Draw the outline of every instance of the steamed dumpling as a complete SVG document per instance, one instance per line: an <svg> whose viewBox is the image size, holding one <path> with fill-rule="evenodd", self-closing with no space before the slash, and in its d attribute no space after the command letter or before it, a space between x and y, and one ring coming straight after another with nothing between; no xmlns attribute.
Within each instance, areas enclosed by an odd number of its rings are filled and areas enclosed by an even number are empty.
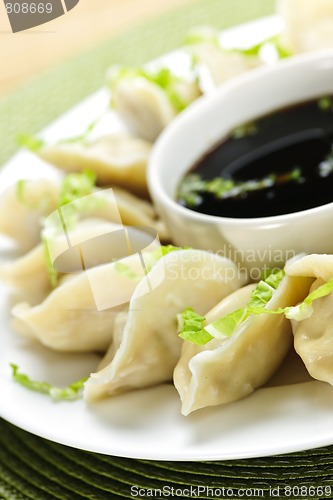
<svg viewBox="0 0 333 500"><path fill-rule="evenodd" d="M198 68L199 72L199 77L202 89L206 92L213 87L221 85L230 79L258 66L263 64L257 55L247 55L235 50L227 50L221 47L219 36L219 32L213 28L205 27L192 29L186 36L186 45L193 57L194 61Z"/></svg>
<svg viewBox="0 0 333 500"><path fill-rule="evenodd" d="M25 180L21 194L18 188L19 184L11 186L0 197L0 233L5 235L15 240L22 251L29 251L40 242L43 223L45 218L57 209L61 188L61 179L55 179L49 180L40 179L36 180ZM90 209L86 214L82 214L82 217L92 217L101 218L114 223L122 223L127 226L137 226L156 229L162 241L167 241L169 236L164 223L158 219L151 203L136 196L119 187L113 187L111 191L98 189L94 190L104 199L94 209Z"/></svg>
<svg viewBox="0 0 333 500"><path fill-rule="evenodd" d="M143 79L138 78L137 80L122 81L114 88L112 98L114 107L117 112L125 123L133 133L147 140L154 141L165 127L169 124L176 115L176 111L172 106L164 92L156 85Z"/></svg>
<svg viewBox="0 0 333 500"><path fill-rule="evenodd" d="M136 253L118 261L90 268L77 274L65 276L56 289L52 291L41 304L33 307L26 303L21 303L15 306L12 311L14 318L13 324L14 330L23 335L40 341L44 345L56 350L72 352L95 351L106 351L112 341L114 325L118 312L127 308L129 300L138 284L138 280L145 275L145 270L142 264L142 255ZM146 253L155 248L155 243L147 239ZM89 262L90 247L83 254L84 258ZM123 269L130 269L131 272L124 272ZM109 251L106 245L105 252ZM143 238L147 237L142 233Z"/></svg>
<svg viewBox="0 0 333 500"><path fill-rule="evenodd" d="M308 277L319 278L324 281L328 281L333 278L333 255L327 254L314 254L310 255L306 255L300 258L292 259L286 263L285 271L288 275L295 276L303 276Z"/></svg>
<svg viewBox="0 0 333 500"><path fill-rule="evenodd" d="M187 81L177 77L165 68L154 73L130 68L116 68L110 70L110 83L112 95L112 104L115 110L133 133L138 136L150 141L154 141L162 131L182 109L199 97L200 92L196 82Z"/></svg>
<svg viewBox="0 0 333 500"><path fill-rule="evenodd" d="M257 388L266 383L282 362L292 343L292 335L290 322L282 315L261 314L251 316L238 326L232 336L224 339L213 339L203 346L185 342L182 351L181 357L174 371L174 383L180 395L182 403L182 413L186 415L201 408L232 402L250 394ZM309 279L284 277L267 305L267 309L274 309L294 305L304 298L308 291L309 285ZM205 316L207 325L245 306L253 289L253 284L234 292Z"/></svg>
<svg viewBox="0 0 333 500"><path fill-rule="evenodd" d="M304 52L333 47L333 4L332 0L279 0L278 5L278 11L284 20L285 26L282 35L282 40L286 47L295 53Z"/></svg>
<svg viewBox="0 0 333 500"><path fill-rule="evenodd" d="M165 256L140 283L132 296L120 346L111 362L96 374L92 374L85 386L84 395L87 401L91 402L100 398L130 390L154 385L172 380L172 373L180 354L182 341L177 334L177 314L192 303L203 314L224 297L243 284L244 280L235 264L227 259L201 250L180 250ZM153 287L150 293L143 295L142 288L147 288L147 280L160 282L159 286Z"/></svg>
<svg viewBox="0 0 333 500"><path fill-rule="evenodd" d="M37 303L44 298L51 288L51 285L46 266L43 244L39 244L23 256L12 262L5 263L0 266L0 280L8 286L20 292L25 297L27 293L27 298L33 303Z"/></svg>
<svg viewBox="0 0 333 500"><path fill-rule="evenodd" d="M128 309L124 310L126 311L119 312L115 320L113 332L113 336L112 341L105 355L102 359L98 366L98 370L101 370L109 365L112 361L117 351L120 346L123 336L124 329L128 318Z"/></svg>
<svg viewBox="0 0 333 500"><path fill-rule="evenodd" d="M333 385L333 292L328 295L314 300L312 305L313 311L309 317L300 321L293 320L292 323L295 349L302 359L310 375L315 379L327 382ZM315 254L306 256L298 260L290 262L286 267L286 272L293 276L308 276L316 278L311 288L311 292L333 278L333 255L317 255Z"/></svg>
<svg viewBox="0 0 333 500"><path fill-rule="evenodd" d="M170 241L170 235L163 221L157 217L157 215L151 203L141 199L129 192L119 187L112 187L121 219L122 223L127 226L138 226L143 229L146 228L151 228L156 230L162 242ZM113 207L109 196L106 196L108 201L103 205L101 205L93 215L113 221Z"/></svg>
<svg viewBox="0 0 333 500"><path fill-rule="evenodd" d="M45 296L52 288L48 266L45 244L39 243L36 247L26 254L12 262L6 263L0 266L0 280L11 287L22 292L29 297L29 301L32 297L42 300ZM71 245L75 246L83 242L91 239L95 237L110 233L116 230L121 230L122 226L118 225L98 219L87 219L78 222L73 229L63 234L57 235L53 244L58 246L59 253L68 249L68 238L70 238Z"/></svg>
<svg viewBox="0 0 333 500"><path fill-rule="evenodd" d="M114 134L99 138L89 143L78 142L58 143L54 145L45 145L37 151L40 157L55 166L67 172L80 172L87 169L93 171L96 175L99 184L114 184L128 189L138 194L147 195L147 184L146 177L147 163L151 148L151 144L144 140L123 134Z"/></svg>
<svg viewBox="0 0 333 500"><path fill-rule="evenodd" d="M231 79L249 70L256 68L262 64L257 56L247 56L240 53L227 51L213 44L205 43L201 43L192 47L197 63L207 70L215 85L219 86Z"/></svg>

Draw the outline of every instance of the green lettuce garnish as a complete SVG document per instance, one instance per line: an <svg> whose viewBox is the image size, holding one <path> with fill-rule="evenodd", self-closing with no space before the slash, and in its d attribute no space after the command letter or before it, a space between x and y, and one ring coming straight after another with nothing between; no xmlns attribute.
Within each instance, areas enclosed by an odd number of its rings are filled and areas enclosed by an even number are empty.
<svg viewBox="0 0 333 500"><path fill-rule="evenodd" d="M187 250L190 248L188 247L178 247L171 245L163 245L161 246L155 250L144 255L144 258L146 266L147 272L149 272L158 261L163 257L175 251L183 250Z"/></svg>
<svg viewBox="0 0 333 500"><path fill-rule="evenodd" d="M48 243L46 236L42 233L42 245L44 254L44 258L47 272L48 274L49 282L52 288L56 288L58 285L59 280L58 279L58 273L56 269L54 268L50 254L49 250Z"/></svg>
<svg viewBox="0 0 333 500"><path fill-rule="evenodd" d="M16 184L16 195L19 201L24 204L25 203L24 190L25 190L26 180L24 179L20 179Z"/></svg>
<svg viewBox="0 0 333 500"><path fill-rule="evenodd" d="M248 48L235 48L227 49L222 47L220 41L220 35L219 31L213 28L203 26L205 27L198 27L191 30L186 34L184 42L185 45L196 45L202 43L206 43L214 45L227 53L239 53L245 56L252 57L258 57L262 48L266 45L272 45L275 49L279 59L289 57L294 54L286 48L281 41L281 37L277 35L266 39Z"/></svg>
<svg viewBox="0 0 333 500"><path fill-rule="evenodd" d="M275 36L267 39L251 47L244 49L232 49L232 51L240 53L246 56L259 56L262 49L265 45L272 45L274 48L279 59L287 58L294 54L289 50L282 44L280 36Z"/></svg>
<svg viewBox="0 0 333 500"><path fill-rule="evenodd" d="M58 204L59 208L76 200L79 198L92 194L96 184L96 174L92 171L86 170L81 173L73 173L66 175L63 180L59 197Z"/></svg>
<svg viewBox="0 0 333 500"><path fill-rule="evenodd" d="M81 392L85 383L88 378L83 378L78 381L73 383L66 388L59 388L52 385L46 382L42 382L33 380L27 375L19 372L19 367L14 364L10 364L12 371L12 375L15 381L21 385L33 391L49 395L52 399L56 401L65 400L75 400L81 398Z"/></svg>
<svg viewBox="0 0 333 500"><path fill-rule="evenodd" d="M204 327L205 317L198 314L191 308L187 308L183 313L178 315L178 324L180 332L179 336L185 340L199 345L203 345L209 342L213 337L207 331Z"/></svg>
<svg viewBox="0 0 333 500"><path fill-rule="evenodd" d="M184 45L196 45L202 43L207 43L212 44L218 47L221 47L219 38L219 34L218 30L208 26L204 26L198 27L192 29L186 33L184 41Z"/></svg>
<svg viewBox="0 0 333 500"><path fill-rule="evenodd" d="M202 345L206 343L213 338L223 339L232 335L236 330L239 325L243 323L246 319L252 315L256 315L266 313L271 313L278 314L282 311L272 311L265 308L285 275L283 270L277 270L269 275L265 281L261 280L252 292L248 303L245 307L235 311L204 327L203 326L203 320L200 325L200 316L194 317L195 311L187 309L182 315L182 328L179 335L186 340Z"/></svg>
<svg viewBox="0 0 333 500"><path fill-rule="evenodd" d="M324 96L318 100L318 107L323 111L332 111L333 109L333 100L331 96Z"/></svg>
<svg viewBox="0 0 333 500"><path fill-rule="evenodd" d="M250 122L243 124L234 128L231 134L232 138L239 139L255 135L258 131L258 128L255 122Z"/></svg>
<svg viewBox="0 0 333 500"><path fill-rule="evenodd" d="M248 303L245 307L235 311L204 327L205 318L201 316L191 309L186 309L178 318L181 330L179 336L185 340L201 345L205 344L214 338L221 339L230 337L243 322L251 316L262 314L284 314L286 318L293 320L300 321L311 317L313 310L313 302L318 299L327 296L333 292L333 279L332 279L320 286L309 294L300 304L272 310L268 310L266 306L273 296L274 292L277 288L285 275L283 270L273 272L264 280L260 281L256 287L252 292Z"/></svg>
<svg viewBox="0 0 333 500"><path fill-rule="evenodd" d="M272 173L263 178L244 181L237 181L232 179L228 179L221 176L208 180L204 179L198 174L189 174L184 177L178 189L177 198L179 202L189 207L198 206L202 200L202 195L206 193L211 195L218 199L234 198L248 193L265 189L277 185L285 184L291 182L300 182L302 178L302 172L300 168L294 168L292 171L281 174Z"/></svg>
<svg viewBox="0 0 333 500"><path fill-rule="evenodd" d="M38 152L41 148L45 146L45 141L40 138L36 137L37 136L22 133L17 136L17 144L20 146L25 148L30 151L34 153Z"/></svg>
<svg viewBox="0 0 333 500"><path fill-rule="evenodd" d="M326 296L330 294L333 290L333 278L327 282L319 287L308 295L301 303L293 307L288 307L284 309L284 313L287 318L299 321L303 320L312 316L313 310L313 302L318 299Z"/></svg>
<svg viewBox="0 0 333 500"><path fill-rule="evenodd" d="M43 147L47 146L46 141L34 135L22 133L17 136L16 141L18 145L28 150L33 153L38 153ZM88 141L91 134L97 125L105 114L105 113L98 117L90 123L82 133L76 136L61 139L55 142L55 145L58 145L70 143L77 143L86 144Z"/></svg>
<svg viewBox="0 0 333 500"><path fill-rule="evenodd" d="M89 142L89 139L91 134L104 115L105 113L104 114L98 117L89 124L83 133L79 134L79 135L68 138L60 139L56 144L78 143L85 144Z"/></svg>
<svg viewBox="0 0 333 500"><path fill-rule="evenodd" d="M248 303L245 307L229 314L206 327L206 330L214 337L219 338L230 337L235 332L236 328L250 316L266 313L281 314L280 310L271 311L265 308L272 297L275 291L281 282L285 274L283 270L280 270L269 275L265 281L261 280L252 292Z"/></svg>
<svg viewBox="0 0 333 500"><path fill-rule="evenodd" d="M109 85L112 92L121 80L132 80L138 78L143 78L152 83L153 83L162 89L177 112L179 112L186 108L189 103L181 97L178 89L178 85L187 82L182 78L174 74L169 68L161 68L155 71L141 68L125 67L116 67L111 70L109 78ZM111 97L111 105L115 105L114 104Z"/></svg>

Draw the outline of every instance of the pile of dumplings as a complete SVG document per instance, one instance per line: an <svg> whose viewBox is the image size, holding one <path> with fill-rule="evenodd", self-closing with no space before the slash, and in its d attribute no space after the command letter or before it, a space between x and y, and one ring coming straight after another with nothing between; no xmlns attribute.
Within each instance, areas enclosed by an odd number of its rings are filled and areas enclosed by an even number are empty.
<svg viewBox="0 0 333 500"><path fill-rule="evenodd" d="M0 219L0 231L15 240L26 253L15 261L0 266L0 279L19 293L20 298L12 310L14 332L59 352L96 352L104 355L96 372L90 375L84 387L83 395L88 405L127 391L144 388L173 381L182 402L182 413L186 415L201 408L228 403L247 396L267 382L280 366L293 344L312 377L333 384L332 370L333 342L331 321L332 295L316 300L313 316L293 324L282 315L264 314L250 317L239 326L230 338L213 339L204 345L183 341L179 336L177 317L189 307L205 317L207 325L245 306L256 284L247 284L245 277L231 260L208 251L159 245L159 240L144 232L145 228L160 224L148 202L118 188L113 191L95 188L104 203L95 205L64 234L55 236L56 247L63 251L70 241L73 249L88 242L93 244L89 250L93 263L85 269L71 269L71 258L68 273L59 273L56 286L52 286L40 234L40 222L52 212L56 213L61 181L37 180L25 181L23 195L18 196L16 186L9 188L1 198L0 214L12 213L16 224L9 224L7 216ZM286 264L285 275L266 307L273 310L298 304L311 292L333 277L333 256L313 255L296 259ZM105 236L121 234L130 227L136 231L134 242L143 241L142 246L129 255L127 246L117 245L117 258L109 260L109 250ZM95 260L103 251L102 265ZM115 214L113 195L120 213Z"/></svg>
<svg viewBox="0 0 333 500"><path fill-rule="evenodd" d="M153 143L175 116L201 95L241 73L264 64L261 54L262 43L254 51L227 50L221 46L218 32L210 29L192 31L187 38L186 49L193 60L193 73L187 78L175 74L168 68L150 69L112 68L108 76L113 109L127 126L128 133L103 135L93 139L63 141L53 144L40 143L34 152L61 172L58 178L27 180L19 193L18 184L9 188L0 196L0 234L14 240L21 254L16 261L0 265L0 279L20 297L12 310L14 331L59 352L98 352L104 357L85 383L83 395L88 405L127 391L173 382L180 396L184 416L201 408L228 403L247 396L267 382L279 367L293 344L312 377L333 384L332 360L333 356L332 295L316 300L312 316L301 321L289 321L284 315L264 314L247 318L229 338L213 339L203 346L184 341L178 335L177 316L189 307L204 316L207 325L246 305L255 284L248 284L234 262L208 251L159 245L171 243L167 229L156 213L149 199L146 174L147 164ZM43 230L45 220L59 209L59 199L65 174L88 170L94 172L98 184L92 192L103 201L81 215L73 228L55 237L56 246L65 250L69 243L76 248L88 241L92 242L89 265L78 269L75 255L70 255L68 272L56 271L56 282L50 281L50 262L46 260ZM279 41L285 52L295 53L333 46L333 0L280 0L277 7L285 22ZM333 255L309 255L286 263L284 277L267 306L271 310L297 305L314 289L333 278ZM129 241L129 229L141 246L128 251L128 246L119 243L116 254L109 256L105 237L111 234L120 241ZM208 74L210 83L207 87L204 81ZM97 252L102 261L94 260Z"/></svg>
<svg viewBox="0 0 333 500"><path fill-rule="evenodd" d="M316 300L311 316L301 321L289 321L284 315L268 314L252 315L239 325L231 337L214 338L202 346L179 338L177 317L189 307L204 316L207 325L245 306L256 284L247 284L245 277L233 261L208 251L159 245L155 240L147 238L144 250L129 255L125 251L117 259L60 277L56 288L51 288L41 242L16 261L0 266L0 279L21 292L22 299L12 308L13 329L18 333L51 349L62 352L96 352L104 354L100 364L84 385L83 397L90 406L102 399L113 397L117 394L173 381L181 400L181 410L184 415L205 407L229 403L249 395L268 381L280 366L293 344L312 377L333 384L333 377L331 368L333 355L332 314L332 294ZM333 276L333 255L311 255L296 258L286 264L284 276L267 305L267 309L275 310L296 305ZM99 237L123 231L125 227L114 221L99 219L96 213L77 222L67 235L73 246L88 241L100 243ZM14 202L22 205L16 213L22 228L26 223L37 232L38 214L35 207L42 207L44 215L52 209L53 198L49 196L45 205L23 204L9 189L2 203ZM39 181L29 181L26 192L35 193L34 202L38 191L52 193L51 184ZM66 238L59 236L61 249ZM32 232L30 245L36 244ZM102 205L103 210L107 213L107 205Z"/></svg>

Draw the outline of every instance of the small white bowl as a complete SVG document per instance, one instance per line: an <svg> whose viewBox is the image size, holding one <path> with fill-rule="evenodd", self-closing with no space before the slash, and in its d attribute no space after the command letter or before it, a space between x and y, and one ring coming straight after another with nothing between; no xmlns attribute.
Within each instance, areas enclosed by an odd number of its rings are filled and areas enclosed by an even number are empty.
<svg viewBox="0 0 333 500"><path fill-rule="evenodd" d="M176 191L183 175L207 152L224 138L236 127L280 108L333 93L333 51L327 51L308 55L297 56L271 67L258 69L232 81L219 89L213 94L201 98L178 116L161 135L153 149L148 170L148 180L150 192L157 209L169 228L174 243L181 246L191 246L219 252L244 265L255 273L266 266L280 266L289 258L301 252L314 253L333 253L333 203L295 213L268 217L244 219L214 216L197 213L178 204L175 200Z"/></svg>

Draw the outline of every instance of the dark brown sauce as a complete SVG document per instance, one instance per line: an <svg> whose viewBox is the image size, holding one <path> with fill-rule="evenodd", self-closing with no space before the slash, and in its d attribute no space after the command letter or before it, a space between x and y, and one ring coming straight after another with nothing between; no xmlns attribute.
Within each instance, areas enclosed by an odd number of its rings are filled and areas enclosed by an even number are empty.
<svg viewBox="0 0 333 500"><path fill-rule="evenodd" d="M204 181L221 178L240 184L245 181L266 179L270 176L278 179L285 174L291 178L286 182L274 182L269 186L222 197L217 196L204 190L198 190L195 197L184 199L182 186L185 186L187 175L183 180L180 186L178 197L180 203L197 212L218 216L241 218L252 218L272 216L297 212L327 204L333 201L333 98L323 98L313 100L291 107L285 108L255 120L255 127L249 128L247 133L241 137L234 135L230 136L199 160L189 174L198 176ZM290 175L296 168L301 174L294 177Z"/></svg>

